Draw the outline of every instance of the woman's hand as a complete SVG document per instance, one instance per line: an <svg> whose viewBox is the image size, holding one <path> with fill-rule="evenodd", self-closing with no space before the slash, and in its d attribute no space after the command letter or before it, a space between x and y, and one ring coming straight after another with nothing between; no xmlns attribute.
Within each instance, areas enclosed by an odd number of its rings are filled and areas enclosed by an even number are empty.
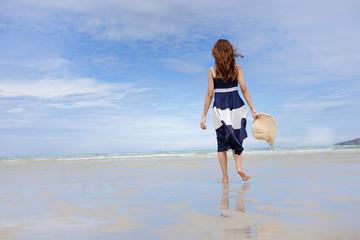
<svg viewBox="0 0 360 240"><path fill-rule="evenodd" d="M255 109L253 109L251 110L252 116L255 120L256 119L256 115L257 113Z"/></svg>
<svg viewBox="0 0 360 240"><path fill-rule="evenodd" d="M203 130L206 130L207 128L205 124L206 120L206 116L203 116L201 121L200 126Z"/></svg>

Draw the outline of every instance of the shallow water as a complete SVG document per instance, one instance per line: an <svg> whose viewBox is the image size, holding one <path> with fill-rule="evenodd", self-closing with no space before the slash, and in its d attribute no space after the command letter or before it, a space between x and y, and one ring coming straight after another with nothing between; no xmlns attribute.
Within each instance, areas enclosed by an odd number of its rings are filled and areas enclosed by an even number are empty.
<svg viewBox="0 0 360 240"><path fill-rule="evenodd" d="M324 148L304 148L248 150L244 152L243 168L252 178L245 184L236 173L233 159L229 151L229 166L230 184L216 183L221 176L216 152L201 151L136 154L123 154L0 159L0 239L185 239L360 239L360 232L357 225L360 219L360 147L328 147Z"/></svg>

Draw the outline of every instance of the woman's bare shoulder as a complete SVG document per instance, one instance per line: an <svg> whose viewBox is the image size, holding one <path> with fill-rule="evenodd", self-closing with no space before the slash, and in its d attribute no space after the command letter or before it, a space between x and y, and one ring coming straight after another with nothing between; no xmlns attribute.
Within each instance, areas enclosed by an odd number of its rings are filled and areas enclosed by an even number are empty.
<svg viewBox="0 0 360 240"><path fill-rule="evenodd" d="M243 71L240 65L236 65L236 69L239 75L240 73L240 76L243 72Z"/></svg>

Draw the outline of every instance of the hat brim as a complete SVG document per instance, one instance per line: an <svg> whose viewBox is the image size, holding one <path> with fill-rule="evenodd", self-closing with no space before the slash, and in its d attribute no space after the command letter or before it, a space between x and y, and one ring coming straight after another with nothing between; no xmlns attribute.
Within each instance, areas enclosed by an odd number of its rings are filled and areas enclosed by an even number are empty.
<svg viewBox="0 0 360 240"><path fill-rule="evenodd" d="M264 128L266 128L268 131L268 136L264 137L264 138L271 147L273 148L276 135L276 133L277 129L275 120L268 114L264 113L258 113L255 115L255 119L254 124L256 120L258 124L259 122L260 121ZM254 136L254 133L253 134Z"/></svg>

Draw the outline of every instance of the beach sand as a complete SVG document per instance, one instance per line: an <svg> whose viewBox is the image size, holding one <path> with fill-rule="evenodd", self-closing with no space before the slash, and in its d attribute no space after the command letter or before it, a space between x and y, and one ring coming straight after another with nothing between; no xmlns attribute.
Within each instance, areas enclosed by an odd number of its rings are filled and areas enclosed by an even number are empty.
<svg viewBox="0 0 360 240"><path fill-rule="evenodd" d="M0 239L212 239L360 239L359 223L360 219L360 148L334 148L261 150L244 151L243 168L252 178L244 183L235 171L235 165L230 152L228 152L230 184L216 183L222 177L216 152L192 152L104 155L56 157L0 159Z"/></svg>

